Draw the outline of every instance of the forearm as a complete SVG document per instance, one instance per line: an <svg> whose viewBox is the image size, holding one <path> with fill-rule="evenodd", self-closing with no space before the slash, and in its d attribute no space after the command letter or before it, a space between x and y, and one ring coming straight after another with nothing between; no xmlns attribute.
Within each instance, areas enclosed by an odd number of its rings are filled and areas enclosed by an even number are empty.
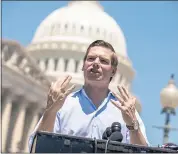
<svg viewBox="0 0 178 154"><path fill-rule="evenodd" d="M130 143L132 144L136 144L141 145L148 146L148 145L140 129L136 130L138 131L129 131L130 139Z"/></svg>
<svg viewBox="0 0 178 154"><path fill-rule="evenodd" d="M56 117L56 114L58 113L54 112L44 112L43 117L40 123L38 129L37 127L37 131L42 131L53 132L54 125Z"/></svg>

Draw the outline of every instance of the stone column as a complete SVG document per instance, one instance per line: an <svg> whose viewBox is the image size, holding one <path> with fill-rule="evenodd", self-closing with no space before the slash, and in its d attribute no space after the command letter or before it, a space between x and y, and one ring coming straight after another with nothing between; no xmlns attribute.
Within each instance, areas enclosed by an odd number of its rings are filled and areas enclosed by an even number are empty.
<svg viewBox="0 0 178 154"><path fill-rule="evenodd" d="M5 148L5 152L14 152L12 151L13 149L12 145L14 137L13 135L19 136L18 135L14 133L14 128L20 124L18 123L17 122L18 116L19 116L21 112L20 112L23 107L24 109L24 106L22 102L23 102L22 99L23 101L23 97L16 97L16 99L14 100L12 100L12 107L11 112L9 118L10 122L8 126L7 139L6 145ZM20 130L17 131L20 132ZM21 125L20 127L22 127Z"/></svg>
<svg viewBox="0 0 178 154"><path fill-rule="evenodd" d="M28 148L26 150L26 147L28 147L28 143L29 136L30 136L38 121L38 114L40 110L40 106L36 103L30 103L29 101L28 105L27 109L26 107L25 119L23 131L23 134L20 142L19 143L19 152L29 152Z"/></svg>
<svg viewBox="0 0 178 154"><path fill-rule="evenodd" d="M6 61L8 59L7 56L8 58L7 53L9 49L8 45L4 45L4 48L2 50L2 60Z"/></svg>
<svg viewBox="0 0 178 154"><path fill-rule="evenodd" d="M26 108L28 104L27 105L27 100L23 99L23 100L20 101L22 102L18 102L19 113L18 113L16 121L13 132L12 139L12 148L11 146L12 151L10 152L19 152L19 141L21 140L23 133L24 124L25 118Z"/></svg>
<svg viewBox="0 0 178 154"><path fill-rule="evenodd" d="M6 152L5 149L7 137L9 122L10 124L10 119L9 119L11 111L13 98L14 95L13 94L10 90L2 88L4 89L3 92L4 90L2 97L2 114L1 112L2 116L2 152Z"/></svg>
<svg viewBox="0 0 178 154"><path fill-rule="evenodd" d="M62 57L58 59L58 62L56 70L62 72L64 72L65 68L65 64L64 57L63 59Z"/></svg>
<svg viewBox="0 0 178 154"><path fill-rule="evenodd" d="M71 72L74 73L75 71L75 66L76 68L75 63L75 61L72 57L70 60L69 58L69 63L67 68L67 72Z"/></svg>
<svg viewBox="0 0 178 154"><path fill-rule="evenodd" d="M55 65L54 58L50 58L48 62L47 70L50 72L53 72L55 69Z"/></svg>
<svg viewBox="0 0 178 154"><path fill-rule="evenodd" d="M42 59L40 59L39 64L40 69L43 71L44 71L46 67L45 66L45 61Z"/></svg>
<svg viewBox="0 0 178 154"><path fill-rule="evenodd" d="M78 73L82 73L83 61L83 59L79 61L79 64L77 70Z"/></svg>

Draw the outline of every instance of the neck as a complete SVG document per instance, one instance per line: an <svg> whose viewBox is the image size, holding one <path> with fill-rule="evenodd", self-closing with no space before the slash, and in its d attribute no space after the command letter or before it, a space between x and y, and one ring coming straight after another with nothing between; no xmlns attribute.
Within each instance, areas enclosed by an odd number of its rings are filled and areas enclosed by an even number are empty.
<svg viewBox="0 0 178 154"><path fill-rule="evenodd" d="M98 108L103 100L107 97L109 91L108 86L104 87L99 87L87 84L85 84L84 87L84 89L87 95L92 101L94 105Z"/></svg>

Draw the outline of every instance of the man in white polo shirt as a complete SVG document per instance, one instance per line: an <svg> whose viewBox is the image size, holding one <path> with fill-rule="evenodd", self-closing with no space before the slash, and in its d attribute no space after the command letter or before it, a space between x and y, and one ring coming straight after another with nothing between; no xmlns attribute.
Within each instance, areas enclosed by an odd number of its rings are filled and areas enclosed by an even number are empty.
<svg viewBox="0 0 178 154"><path fill-rule="evenodd" d="M127 143L143 145L149 145L146 134L144 125L138 113L135 108L135 104L136 98L131 95L124 86L118 86L118 93L115 93L109 90L109 84L116 72L118 63L118 60L114 50L111 44L102 40L97 40L90 44L85 55L84 60L83 68L82 68L84 75L84 85L80 90L73 92L71 91L74 89L75 85L69 88L68 86L70 81L73 77L68 76L64 79L60 79L53 83L49 89L47 105L43 115L31 135L29 139L29 148L31 148L34 137L36 131L45 131L70 135L100 139L102 139L102 136L107 127L111 126L112 122L119 122L122 128L121 131L123 138L122 142Z"/></svg>

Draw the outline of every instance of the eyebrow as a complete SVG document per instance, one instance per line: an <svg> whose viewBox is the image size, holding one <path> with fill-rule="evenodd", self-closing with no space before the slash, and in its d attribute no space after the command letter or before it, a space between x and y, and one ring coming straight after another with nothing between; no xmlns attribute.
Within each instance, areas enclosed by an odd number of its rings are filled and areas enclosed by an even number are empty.
<svg viewBox="0 0 178 154"><path fill-rule="evenodd" d="M108 60L112 60L108 57L106 57L102 55L99 56L99 57L103 59ZM97 55L89 55L86 57L98 57Z"/></svg>

